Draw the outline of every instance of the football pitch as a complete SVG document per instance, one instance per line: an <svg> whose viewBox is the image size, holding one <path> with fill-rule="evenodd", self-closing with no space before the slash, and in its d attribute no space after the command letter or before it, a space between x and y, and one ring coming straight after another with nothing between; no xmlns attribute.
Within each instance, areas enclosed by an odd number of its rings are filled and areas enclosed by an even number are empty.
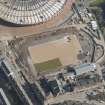
<svg viewBox="0 0 105 105"><path fill-rule="evenodd" d="M35 67L38 73L39 72L45 71L47 72L55 70L53 69L57 70L57 68L59 68L62 64L62 68L63 67L70 64L76 64L78 63L78 59L77 56L79 52L81 49L80 43L79 42L76 36L74 35L70 35L69 37L69 35L64 37L63 38L47 42L36 45L30 46L29 49L30 56ZM68 42L68 36L70 40Z"/></svg>
<svg viewBox="0 0 105 105"><path fill-rule="evenodd" d="M55 70L62 66L61 62L60 62L59 58L56 58L45 62L34 64L35 67L38 72L49 72L51 70Z"/></svg>

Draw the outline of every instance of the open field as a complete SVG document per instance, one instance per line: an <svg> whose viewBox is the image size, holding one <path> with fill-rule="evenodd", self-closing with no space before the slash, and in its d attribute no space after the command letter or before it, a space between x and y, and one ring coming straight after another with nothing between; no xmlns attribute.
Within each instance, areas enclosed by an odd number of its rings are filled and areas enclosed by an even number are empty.
<svg viewBox="0 0 105 105"><path fill-rule="evenodd" d="M42 63L43 65L43 62L48 62L46 61L52 60L58 58L63 66L71 64L75 64L79 62L78 61L77 56L79 52L81 49L81 47L78 40L77 39L75 35L71 35L70 37L69 35L70 39L68 42L67 36L61 39L49 42L48 42L34 46L30 46L29 48L29 52L32 59L33 64L37 64L40 63L38 64Z"/></svg>

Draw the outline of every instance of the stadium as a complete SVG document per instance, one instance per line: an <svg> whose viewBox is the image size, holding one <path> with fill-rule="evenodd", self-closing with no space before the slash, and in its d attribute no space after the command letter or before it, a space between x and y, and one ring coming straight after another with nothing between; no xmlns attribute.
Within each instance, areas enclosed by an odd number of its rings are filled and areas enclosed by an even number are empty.
<svg viewBox="0 0 105 105"><path fill-rule="evenodd" d="M62 12L65 5L67 1L68 0L0 0L0 18L8 22L20 25L29 25L43 23L48 21L60 14ZM68 1L71 2L71 0Z"/></svg>
<svg viewBox="0 0 105 105"><path fill-rule="evenodd" d="M17 37L16 38L29 36L41 33L58 26L63 22L70 16L68 16L71 12L72 11L71 9L74 2L75 4L75 0L0 0L0 31L1 35L3 38L7 38L11 39L15 37Z"/></svg>

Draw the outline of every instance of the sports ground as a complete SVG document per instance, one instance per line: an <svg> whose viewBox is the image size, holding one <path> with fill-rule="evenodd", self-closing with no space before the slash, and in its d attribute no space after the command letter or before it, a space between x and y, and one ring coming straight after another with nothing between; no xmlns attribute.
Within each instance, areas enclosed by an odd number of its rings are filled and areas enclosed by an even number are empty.
<svg viewBox="0 0 105 105"><path fill-rule="evenodd" d="M53 41L48 42L41 44L29 47L29 52L32 59L33 64L35 65L37 70L39 71L55 69L61 66L65 66L71 64L77 64L78 62L77 56L79 52L81 49L81 47L78 40L77 39L75 35L69 35L71 36L66 36L61 39ZM69 41L68 39L67 37L69 37ZM42 69L44 70L39 70Z"/></svg>

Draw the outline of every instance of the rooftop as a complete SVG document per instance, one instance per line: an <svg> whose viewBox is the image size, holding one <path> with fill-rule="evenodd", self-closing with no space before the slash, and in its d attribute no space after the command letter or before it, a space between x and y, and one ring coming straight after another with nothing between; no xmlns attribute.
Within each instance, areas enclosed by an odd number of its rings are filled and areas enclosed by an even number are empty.
<svg viewBox="0 0 105 105"><path fill-rule="evenodd" d="M6 0L0 0L0 18L2 18L2 19L12 23L23 25L36 24L43 22L45 22L49 20L54 16L58 14L63 8L64 4L65 4L66 0L58 0L60 1L56 0L8 0L10 1Z"/></svg>
<svg viewBox="0 0 105 105"><path fill-rule="evenodd" d="M7 97L4 92L2 88L0 88L0 105L11 105L8 99L7 98Z"/></svg>

